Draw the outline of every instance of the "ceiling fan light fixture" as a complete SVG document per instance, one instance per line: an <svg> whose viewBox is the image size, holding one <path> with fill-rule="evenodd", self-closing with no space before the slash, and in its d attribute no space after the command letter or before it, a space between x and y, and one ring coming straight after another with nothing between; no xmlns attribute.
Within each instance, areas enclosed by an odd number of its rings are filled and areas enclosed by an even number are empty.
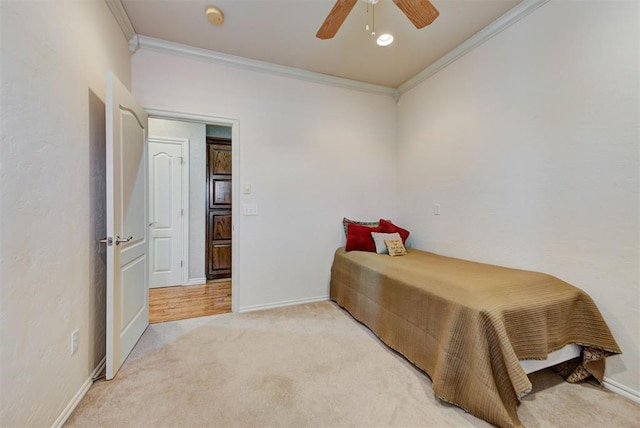
<svg viewBox="0 0 640 428"><path fill-rule="evenodd" d="M221 10L218 8L214 6L208 6L205 11L207 19L213 24L217 25L222 24L224 20L224 16Z"/></svg>
<svg viewBox="0 0 640 428"><path fill-rule="evenodd" d="M376 43L380 46L387 46L391 44L393 42L394 38L391 34L385 33L378 37Z"/></svg>
<svg viewBox="0 0 640 428"><path fill-rule="evenodd" d="M439 15L438 11L429 0L393 0L393 2L410 21L419 29L431 24ZM355 5L360 0L337 0L327 16L316 34L317 38L324 40L333 38ZM380 0L361 0L367 4L367 12L371 3L373 25L372 29L375 33L375 5Z"/></svg>

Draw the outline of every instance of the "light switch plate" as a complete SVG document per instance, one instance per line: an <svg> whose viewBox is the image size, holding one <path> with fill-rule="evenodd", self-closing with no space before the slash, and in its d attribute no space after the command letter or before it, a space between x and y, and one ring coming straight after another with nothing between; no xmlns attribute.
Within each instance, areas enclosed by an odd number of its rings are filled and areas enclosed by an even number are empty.
<svg viewBox="0 0 640 428"><path fill-rule="evenodd" d="M243 194L251 194L251 184L247 183L243 185Z"/></svg>
<svg viewBox="0 0 640 428"><path fill-rule="evenodd" d="M257 216L258 214L258 208L257 204L250 203L248 204L243 204L242 207L242 212L244 216Z"/></svg>

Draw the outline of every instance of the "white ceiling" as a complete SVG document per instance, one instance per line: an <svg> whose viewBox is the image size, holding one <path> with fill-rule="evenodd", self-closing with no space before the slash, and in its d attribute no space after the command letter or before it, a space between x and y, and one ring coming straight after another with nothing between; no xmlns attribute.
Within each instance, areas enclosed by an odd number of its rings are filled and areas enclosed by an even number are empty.
<svg viewBox="0 0 640 428"><path fill-rule="evenodd" d="M390 32L396 40L391 46L381 48L364 28L367 21L366 0L358 2L334 38L327 40L316 39L315 34L334 4L335 0L121 0L129 18L137 34L255 60L396 88L420 72L523 0L430 0L441 13L434 23L420 30L416 29L391 0L380 0L375 7L375 33ZM217 26L210 24L204 14L206 6L216 6L224 12L224 24ZM373 13L369 5L369 23Z"/></svg>

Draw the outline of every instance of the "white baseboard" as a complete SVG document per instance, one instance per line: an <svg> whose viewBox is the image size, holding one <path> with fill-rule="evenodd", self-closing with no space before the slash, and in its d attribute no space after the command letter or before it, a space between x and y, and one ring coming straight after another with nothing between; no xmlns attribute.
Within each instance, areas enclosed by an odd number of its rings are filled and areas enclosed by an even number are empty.
<svg viewBox="0 0 640 428"><path fill-rule="evenodd" d="M51 428L58 428L62 427L69 417L86 394L93 383L93 379L97 377L102 371L105 367L106 361L106 357L103 358L69 403L60 415L53 424Z"/></svg>
<svg viewBox="0 0 640 428"><path fill-rule="evenodd" d="M184 285L201 285L206 284L207 279L205 278L207 277L203 277L201 278L189 278L188 282Z"/></svg>
<svg viewBox="0 0 640 428"><path fill-rule="evenodd" d="M302 299L277 302L268 304L254 305L242 307L239 308L239 312L249 312L253 311L283 307L300 304L320 302L329 300L329 295L324 295L315 297Z"/></svg>
<svg viewBox="0 0 640 428"><path fill-rule="evenodd" d="M633 401L640 404L640 392L632 389L613 380L609 378L605 377L603 381L603 385L608 389Z"/></svg>

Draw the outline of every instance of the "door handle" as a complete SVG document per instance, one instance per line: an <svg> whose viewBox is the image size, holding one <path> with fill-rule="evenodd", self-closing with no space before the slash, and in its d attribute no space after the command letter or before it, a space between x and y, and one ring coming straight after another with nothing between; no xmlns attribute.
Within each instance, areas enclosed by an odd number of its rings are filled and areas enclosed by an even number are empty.
<svg viewBox="0 0 640 428"><path fill-rule="evenodd" d="M118 236L117 236L115 240L115 244L118 245L121 243L125 243L130 242L133 238L133 236L128 237L130 238L123 239Z"/></svg>

